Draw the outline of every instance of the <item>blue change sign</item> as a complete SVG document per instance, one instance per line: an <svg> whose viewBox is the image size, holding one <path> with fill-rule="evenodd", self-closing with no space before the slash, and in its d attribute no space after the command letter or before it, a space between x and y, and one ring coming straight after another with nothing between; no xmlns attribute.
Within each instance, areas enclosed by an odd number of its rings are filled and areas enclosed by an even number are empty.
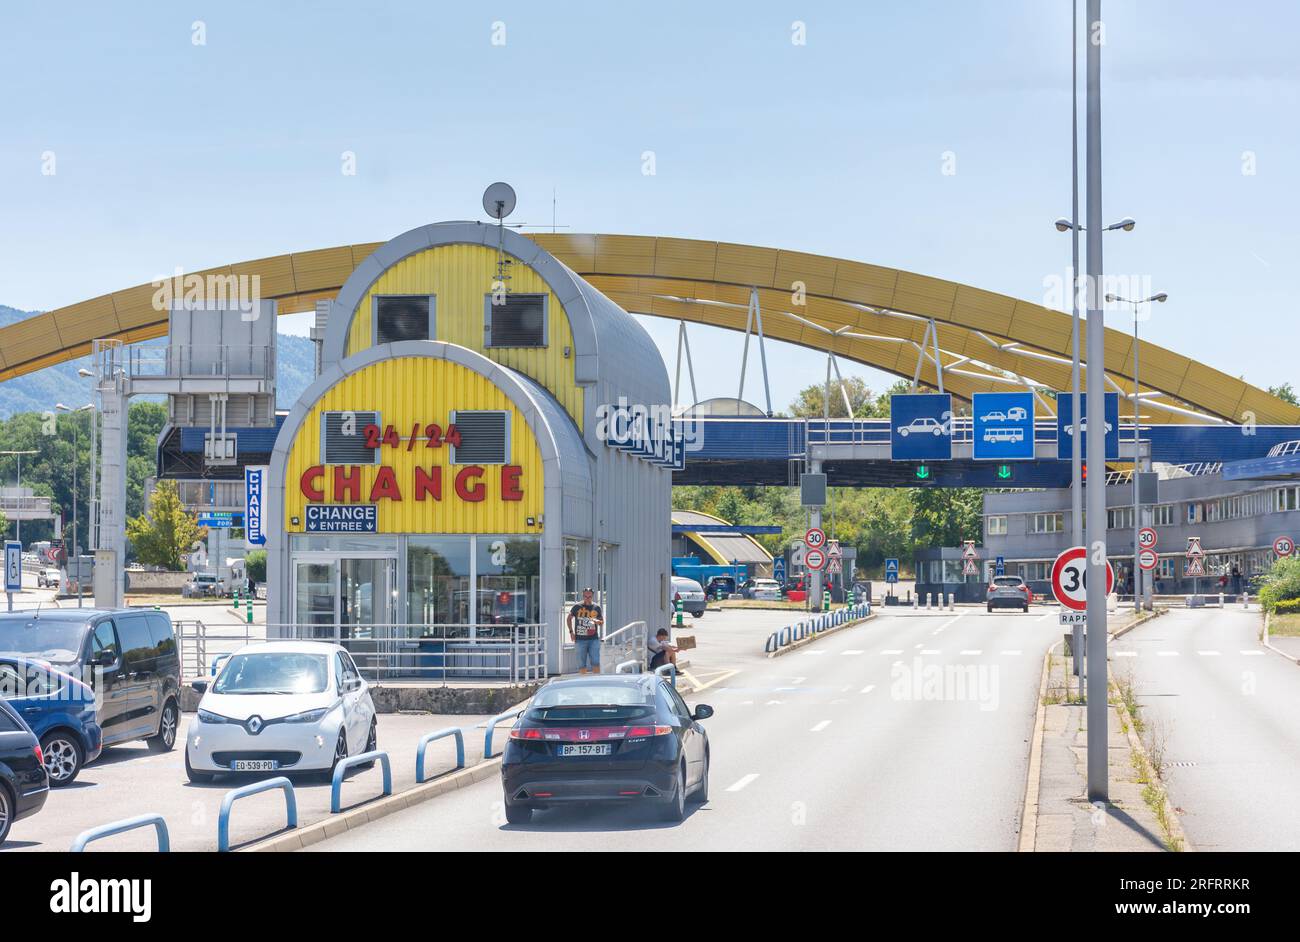
<svg viewBox="0 0 1300 942"><path fill-rule="evenodd" d="M890 584L899 582L899 561L895 558L887 558L885 561L885 581Z"/></svg>
<svg viewBox="0 0 1300 942"><path fill-rule="evenodd" d="M262 518L266 477L268 469L264 466L245 466L245 536L247 544L256 546L264 545L266 541Z"/></svg>
<svg viewBox="0 0 1300 942"><path fill-rule="evenodd" d="M900 394L891 397L891 459L896 460L951 460L952 418L951 394L940 394Z"/></svg>
<svg viewBox="0 0 1300 942"><path fill-rule="evenodd" d="M997 461L1032 460L1034 456L1034 397L1032 392L974 393L973 398L973 460Z"/></svg>
<svg viewBox="0 0 1300 942"><path fill-rule="evenodd" d="M1057 431L1059 460L1071 460L1073 453L1073 397L1069 391L1057 393ZM1119 456L1119 393L1109 391L1105 395L1104 410L1105 432L1105 460L1117 460ZM1080 394L1081 417L1080 423L1081 453L1086 459L1086 441L1088 417L1087 394Z"/></svg>
<svg viewBox="0 0 1300 942"><path fill-rule="evenodd" d="M306 507L305 526L306 532L335 533L375 533L377 528L377 505L348 505L310 504Z"/></svg>

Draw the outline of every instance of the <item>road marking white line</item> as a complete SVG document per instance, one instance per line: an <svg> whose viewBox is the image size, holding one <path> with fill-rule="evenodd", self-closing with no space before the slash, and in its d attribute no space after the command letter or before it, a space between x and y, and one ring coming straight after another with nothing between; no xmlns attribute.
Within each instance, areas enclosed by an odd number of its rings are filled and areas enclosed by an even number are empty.
<svg viewBox="0 0 1300 942"><path fill-rule="evenodd" d="M1043 621L1053 617L1054 613L1050 612L1037 619L1037 621Z"/></svg>
<svg viewBox="0 0 1300 942"><path fill-rule="evenodd" d="M924 646L923 645L919 643L914 646L914 649L920 649Z"/></svg>
<svg viewBox="0 0 1300 942"><path fill-rule="evenodd" d="M726 671L716 678L702 685L697 685L693 683L693 693L697 693L710 687L718 683L729 679L739 673L741 669L735 669ZM731 688L718 688L717 692L722 692ZM690 677L689 673L683 671L685 676Z"/></svg>
<svg viewBox="0 0 1300 942"><path fill-rule="evenodd" d="M751 773L744 776L725 790L728 792L738 792L746 787L759 777L757 773Z"/></svg>
<svg viewBox="0 0 1300 942"><path fill-rule="evenodd" d="M802 684L807 678L803 676L791 678L791 683L797 686Z"/></svg>
<svg viewBox="0 0 1300 942"><path fill-rule="evenodd" d="M882 655L890 656L891 655L899 655L904 652L900 649L889 649L881 651Z"/></svg>
<svg viewBox="0 0 1300 942"><path fill-rule="evenodd" d="M1263 651L1255 650L1241 650L1240 653L1245 656L1261 656L1265 653Z"/></svg>
<svg viewBox="0 0 1300 942"><path fill-rule="evenodd" d="M1004 656L1018 656L1022 654L1022 651L1017 649L1018 650L1004 650L999 653Z"/></svg>
<svg viewBox="0 0 1300 942"><path fill-rule="evenodd" d="M848 700L841 698L832 699L829 703L833 705L836 704L846 703Z"/></svg>
<svg viewBox="0 0 1300 942"><path fill-rule="evenodd" d="M820 656L825 654L825 651L817 650L819 651L807 651L801 652L802 656Z"/></svg>
<svg viewBox="0 0 1300 942"><path fill-rule="evenodd" d="M781 705L783 701L774 699L767 701L765 705Z"/></svg>
<svg viewBox="0 0 1300 942"><path fill-rule="evenodd" d="M920 652L924 656L936 656L941 654L943 652L939 649L925 649Z"/></svg>
<svg viewBox="0 0 1300 942"><path fill-rule="evenodd" d="M1125 651L1113 651L1111 656L1122 657L1134 657L1138 655L1136 651L1127 650Z"/></svg>
<svg viewBox="0 0 1300 942"><path fill-rule="evenodd" d="M1175 657L1180 655L1180 652L1176 651L1158 651L1156 656L1167 657Z"/></svg>
<svg viewBox="0 0 1300 942"><path fill-rule="evenodd" d="M875 689L875 685L869 685L865 687L859 692L862 694L867 694Z"/></svg>
<svg viewBox="0 0 1300 942"><path fill-rule="evenodd" d="M810 731L815 733L823 730L831 724L832 720L822 720L811 728Z"/></svg>
<svg viewBox="0 0 1300 942"><path fill-rule="evenodd" d="M846 692L850 690L851 689L851 685L845 685L841 688L841 692Z"/></svg>
<svg viewBox="0 0 1300 942"><path fill-rule="evenodd" d="M755 701L751 699L752 700L749 700L741 701L741 705L754 705Z"/></svg>
<svg viewBox="0 0 1300 942"><path fill-rule="evenodd" d="M982 654L982 649L972 649L970 650L962 650L959 655L966 656L978 656Z"/></svg>
<svg viewBox="0 0 1300 942"><path fill-rule="evenodd" d="M1220 656L1220 652L1216 650L1198 650L1197 654L1201 656Z"/></svg>
<svg viewBox="0 0 1300 942"><path fill-rule="evenodd" d="M841 652L842 656L852 656L861 655L865 653L863 650L856 649L852 649Z"/></svg>

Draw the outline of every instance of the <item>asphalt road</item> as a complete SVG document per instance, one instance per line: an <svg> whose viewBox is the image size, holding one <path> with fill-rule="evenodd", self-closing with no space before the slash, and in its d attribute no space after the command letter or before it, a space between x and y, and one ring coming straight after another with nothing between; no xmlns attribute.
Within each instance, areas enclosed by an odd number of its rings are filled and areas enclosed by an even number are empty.
<svg viewBox="0 0 1300 942"><path fill-rule="evenodd" d="M1230 606L1224 609L1176 610L1117 639L1111 646L1112 667L1116 674L1131 674L1144 721L1164 747L1165 781L1190 841L1197 850L1300 851L1300 802L1296 801L1300 767L1300 672L1293 663L1263 647L1256 638L1262 624L1259 613Z"/></svg>
<svg viewBox="0 0 1300 942"><path fill-rule="evenodd" d="M928 615L891 613L823 639L801 651L770 660L755 655L774 619L710 613L694 627L715 636L707 649L732 651L735 662L720 666L703 651L690 653L715 684L687 700L712 704L718 713L706 723L712 747L711 798L676 826L657 822L647 808L589 806L539 812L527 826L505 825L499 778L470 786L313 846L312 850L839 850L1013 850L1016 844L1043 652L1059 635L1055 610L1035 608L1027 615L969 609ZM734 644L738 626L757 648Z"/></svg>

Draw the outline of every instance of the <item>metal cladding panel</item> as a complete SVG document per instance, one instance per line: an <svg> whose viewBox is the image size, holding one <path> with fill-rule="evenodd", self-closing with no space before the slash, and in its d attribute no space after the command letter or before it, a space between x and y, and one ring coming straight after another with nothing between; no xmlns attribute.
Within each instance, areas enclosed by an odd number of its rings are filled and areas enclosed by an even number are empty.
<svg viewBox="0 0 1300 942"><path fill-rule="evenodd" d="M59 335L65 343L88 342L120 328L111 297L103 296L72 309L62 309L55 317L58 327Z"/></svg>
<svg viewBox="0 0 1300 942"><path fill-rule="evenodd" d="M343 246L314 252L296 254L291 257L294 282L297 290L301 291L320 285L338 285L345 281L354 269L352 247Z"/></svg>
<svg viewBox="0 0 1300 942"><path fill-rule="evenodd" d="M372 298L386 294L433 294L436 298L435 339L469 348L514 371L533 378L554 395L579 422L583 419L584 392L574 379L574 339L565 308L540 275L515 257L509 270L509 292L547 295L548 343L545 347L512 348L486 346L484 330L484 300L497 276L497 250L483 245L457 243L436 246L409 255L384 271L364 295L354 312L348 332L348 356L372 346Z"/></svg>
<svg viewBox="0 0 1300 942"><path fill-rule="evenodd" d="M382 429L391 424L402 440L398 448L381 447L378 465L360 466L361 500L336 501L332 486L333 468L328 465L319 481L325 492L323 503L379 504L377 531L383 533L537 533L541 527L527 523L528 516L540 521L543 510L544 469L537 443L520 407L487 378L455 362L429 357L397 357L370 364L341 379L312 405L290 448L285 478L284 516L288 532L304 532L307 501L300 486L301 475L320 462L320 414L325 411L378 410ZM502 500L502 466L486 466L481 479L485 487L485 500L474 502L458 497L452 484L461 466L451 465L449 447L427 448L423 430L431 422L447 428L452 410L504 410L510 412L510 464L522 467L522 501ZM442 499L415 500L413 490L415 468L442 470ZM384 465L392 468L403 499L370 500L371 488ZM419 427L421 439L407 449L413 427Z"/></svg>

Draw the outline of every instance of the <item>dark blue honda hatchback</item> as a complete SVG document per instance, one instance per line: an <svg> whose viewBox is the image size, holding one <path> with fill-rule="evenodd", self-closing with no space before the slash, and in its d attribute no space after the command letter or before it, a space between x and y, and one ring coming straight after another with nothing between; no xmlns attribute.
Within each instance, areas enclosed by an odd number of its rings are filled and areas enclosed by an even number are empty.
<svg viewBox="0 0 1300 942"><path fill-rule="evenodd" d="M553 681L542 688L511 730L501 766L507 822L514 824L528 823L534 810L575 802L617 801L653 804L663 820L678 822L685 817L687 801L704 802L708 797L709 747L707 734L699 722L713 715L712 708L700 703L693 712L667 680L657 674L591 675L574 679Z"/></svg>

